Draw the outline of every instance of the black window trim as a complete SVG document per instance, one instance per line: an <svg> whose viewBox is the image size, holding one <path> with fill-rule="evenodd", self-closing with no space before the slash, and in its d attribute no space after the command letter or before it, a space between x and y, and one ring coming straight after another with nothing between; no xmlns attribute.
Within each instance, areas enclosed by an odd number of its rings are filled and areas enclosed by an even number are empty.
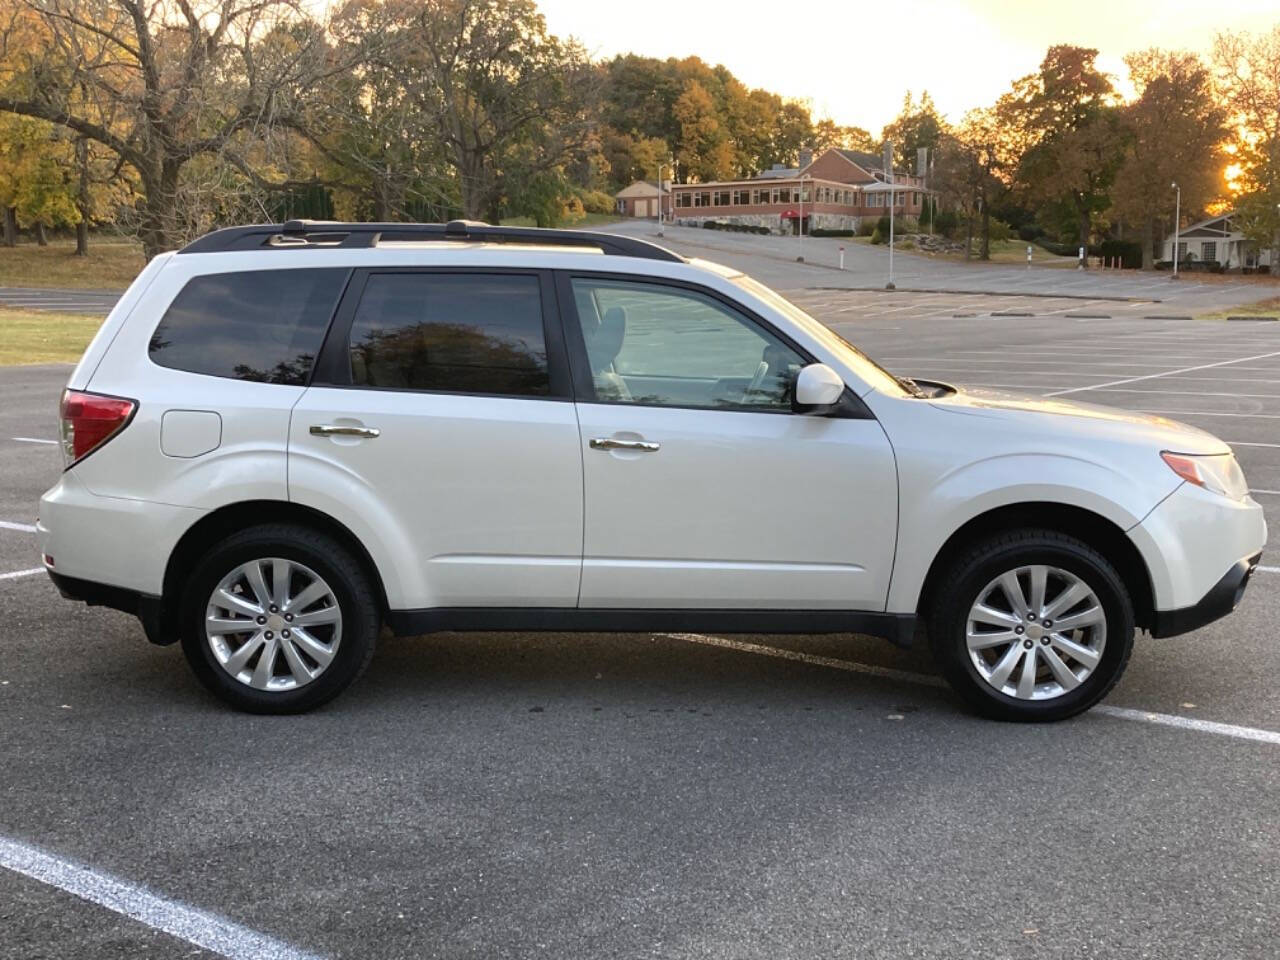
<svg viewBox="0 0 1280 960"><path fill-rule="evenodd" d="M713 289L686 280L606 271L555 270L555 282L560 304L574 389L578 402L613 406L682 409L716 412L794 416L808 415L789 409L741 406L712 407L689 404L654 403L601 399L597 396L572 286L573 279L616 281L682 289L710 298L777 339L800 356L806 364L821 362L786 333L751 309ZM862 400L847 386L835 410L821 416L840 419L876 419Z"/></svg>
<svg viewBox="0 0 1280 960"><path fill-rule="evenodd" d="M538 268L467 266L398 267L376 266L356 269L348 284L320 350L308 386L342 389L432 395L497 398L537 401L572 402L574 398L570 363L563 337L558 311L552 271ZM418 274L513 276L533 277L538 280L543 331L548 365L549 391L546 395L477 392L453 390L430 390L418 388L371 386L351 383L348 341L355 314L371 275L402 274Z"/></svg>

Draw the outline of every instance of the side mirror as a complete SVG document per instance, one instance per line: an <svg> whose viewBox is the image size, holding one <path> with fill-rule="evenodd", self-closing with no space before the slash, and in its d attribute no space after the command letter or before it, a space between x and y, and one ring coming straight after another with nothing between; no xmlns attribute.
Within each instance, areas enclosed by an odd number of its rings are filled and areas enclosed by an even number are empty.
<svg viewBox="0 0 1280 960"><path fill-rule="evenodd" d="M820 415L830 412L838 403L845 389L845 384L837 373L830 367L820 362L804 366L799 372L795 384L793 410L799 413Z"/></svg>

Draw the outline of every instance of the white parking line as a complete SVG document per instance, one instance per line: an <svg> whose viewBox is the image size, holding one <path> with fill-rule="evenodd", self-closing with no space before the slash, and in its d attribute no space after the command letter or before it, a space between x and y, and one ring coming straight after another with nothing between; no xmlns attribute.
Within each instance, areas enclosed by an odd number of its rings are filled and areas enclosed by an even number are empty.
<svg viewBox="0 0 1280 960"><path fill-rule="evenodd" d="M35 533L37 528L34 525L4 521L0 521L0 529L4 529Z"/></svg>
<svg viewBox="0 0 1280 960"><path fill-rule="evenodd" d="M1262 489L1252 489L1248 492L1251 494L1280 495L1280 490Z"/></svg>
<svg viewBox="0 0 1280 960"><path fill-rule="evenodd" d="M715 636L692 633L661 633L657 636L826 667L938 688L945 688L946 684L940 677L881 667ZM1128 720L1185 729L1234 738L1280 745L1280 732L1202 720L1192 718L1100 704L1092 708L1091 713Z"/></svg>
<svg viewBox="0 0 1280 960"><path fill-rule="evenodd" d="M1225 441L1231 446L1263 447L1264 448L1280 448L1280 443L1253 442L1235 441Z"/></svg>
<svg viewBox="0 0 1280 960"><path fill-rule="evenodd" d="M161 896L144 887L46 853L31 845L0 837L0 866L98 905L193 945L234 960L317 960L317 956L213 914Z"/></svg>
<svg viewBox="0 0 1280 960"><path fill-rule="evenodd" d="M12 437L11 439L18 442L41 444L47 444L56 445L58 441L37 438L21 437Z"/></svg>
<svg viewBox="0 0 1280 960"><path fill-rule="evenodd" d="M1096 384L1089 387L1070 388L1045 394L1047 396L1056 396L1085 391L1102 387L1111 387L1195 371L1280 356L1280 350L1269 353L1229 360L1176 369L1156 374L1151 374L1128 378Z"/></svg>
<svg viewBox="0 0 1280 960"><path fill-rule="evenodd" d="M0 574L0 580L6 580L22 578L45 572L43 567L40 567Z"/></svg>

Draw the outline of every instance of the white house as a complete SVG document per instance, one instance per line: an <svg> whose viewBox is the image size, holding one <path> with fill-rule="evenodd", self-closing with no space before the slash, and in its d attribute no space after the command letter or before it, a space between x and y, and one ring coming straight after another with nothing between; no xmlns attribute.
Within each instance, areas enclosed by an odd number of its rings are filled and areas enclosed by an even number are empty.
<svg viewBox="0 0 1280 960"><path fill-rule="evenodd" d="M1178 260L1181 265L1191 261L1217 261L1227 270L1251 269L1260 266L1270 266L1272 253L1269 249L1260 249L1232 225L1233 210L1223 214L1191 225L1178 232ZM1161 261L1173 261L1174 237L1171 233L1163 242Z"/></svg>

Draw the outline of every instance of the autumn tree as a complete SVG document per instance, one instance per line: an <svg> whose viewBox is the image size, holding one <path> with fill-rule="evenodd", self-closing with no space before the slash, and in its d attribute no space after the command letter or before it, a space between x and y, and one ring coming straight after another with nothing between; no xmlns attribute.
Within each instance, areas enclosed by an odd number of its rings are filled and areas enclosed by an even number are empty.
<svg viewBox="0 0 1280 960"><path fill-rule="evenodd" d="M947 126L940 115L928 91L923 91L919 101L914 100L912 92L908 90L905 95L901 109L897 117L883 128L880 140L892 143L898 156L906 159L913 168L920 147L928 148L931 153L937 150Z"/></svg>
<svg viewBox="0 0 1280 960"><path fill-rule="evenodd" d="M1221 194L1222 149L1227 136L1225 109L1214 96L1211 73L1195 54L1149 49L1126 56L1130 80L1139 97L1121 109L1121 118L1126 135L1126 147L1112 190L1114 214L1141 227L1144 270L1154 267L1153 251L1158 235L1157 226L1172 220L1172 182L1177 182L1181 189L1182 209L1192 216Z"/></svg>
<svg viewBox="0 0 1280 960"><path fill-rule="evenodd" d="M1032 201L1052 214L1055 207L1075 218L1080 247L1088 248L1095 218L1109 206L1111 188L1123 155L1124 135L1116 107L1117 99L1110 79L1096 68L1096 50L1064 45L1050 47L1037 73L1016 81L1006 114L1010 123L1015 124L1027 145L1019 164L1018 181Z"/></svg>
<svg viewBox="0 0 1280 960"><path fill-rule="evenodd" d="M1219 89L1236 133L1233 142L1235 163L1239 166L1235 207L1235 222L1256 245L1272 249L1274 266L1280 256L1280 26L1275 26L1269 32L1253 36L1228 32L1217 35L1212 56Z"/></svg>

